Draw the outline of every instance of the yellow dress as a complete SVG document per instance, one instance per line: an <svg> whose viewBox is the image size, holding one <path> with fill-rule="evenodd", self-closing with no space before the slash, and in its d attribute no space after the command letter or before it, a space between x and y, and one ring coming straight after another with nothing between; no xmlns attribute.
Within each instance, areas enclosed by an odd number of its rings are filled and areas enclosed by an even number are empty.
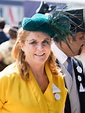
<svg viewBox="0 0 85 113"><path fill-rule="evenodd" d="M63 77L61 76L54 77L51 73L51 72L47 65L45 67L47 75L49 80L49 84L46 90L43 94L35 79L31 70L30 71L30 78L28 82L29 83L25 83L25 81L21 79L21 78L18 73L17 69L15 65L9 65L4 71L0 73L0 113L61 113L64 106L67 93L67 89L65 87Z"/></svg>

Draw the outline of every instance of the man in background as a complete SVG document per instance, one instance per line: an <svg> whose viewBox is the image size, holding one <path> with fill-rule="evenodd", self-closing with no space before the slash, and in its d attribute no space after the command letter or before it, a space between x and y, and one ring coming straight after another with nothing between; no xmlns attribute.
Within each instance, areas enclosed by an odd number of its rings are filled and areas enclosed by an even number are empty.
<svg viewBox="0 0 85 113"><path fill-rule="evenodd" d="M66 86L68 90L68 93L66 101L65 109L65 113L85 113L85 75L83 73L83 66L81 62L75 58L73 57L76 55L80 54L80 52L84 43L85 39L85 24L83 18L84 18L83 16L85 12L84 13L84 9L74 9L67 11L67 13L66 13L72 21L70 21L74 24L69 24L69 20L64 15L63 19L61 18L57 21L61 28L60 29L60 30L63 29L61 33L61 34L65 34L68 36L66 37L61 37L57 35L54 39L54 43L52 45L52 49L55 54L56 58L58 59L57 64L58 62L60 66L62 70L62 71L65 75L65 80ZM64 28L61 27L65 26L64 27ZM69 30L70 28L70 32ZM70 69L69 67L70 65Z"/></svg>

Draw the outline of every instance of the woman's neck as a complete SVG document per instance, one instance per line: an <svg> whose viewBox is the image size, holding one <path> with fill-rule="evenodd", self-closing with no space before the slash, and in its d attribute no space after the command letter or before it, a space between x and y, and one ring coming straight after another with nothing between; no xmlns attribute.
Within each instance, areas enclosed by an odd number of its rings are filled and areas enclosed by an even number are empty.
<svg viewBox="0 0 85 113"><path fill-rule="evenodd" d="M33 66L33 69L31 66L32 73L33 71L34 76L43 76L45 74L45 70L44 67L45 69L44 65L42 66L37 65L39 66Z"/></svg>
<svg viewBox="0 0 85 113"><path fill-rule="evenodd" d="M44 93L48 86L49 82L48 78L45 71L45 67L43 66L34 66L36 67L32 68L31 69L36 80L42 92Z"/></svg>

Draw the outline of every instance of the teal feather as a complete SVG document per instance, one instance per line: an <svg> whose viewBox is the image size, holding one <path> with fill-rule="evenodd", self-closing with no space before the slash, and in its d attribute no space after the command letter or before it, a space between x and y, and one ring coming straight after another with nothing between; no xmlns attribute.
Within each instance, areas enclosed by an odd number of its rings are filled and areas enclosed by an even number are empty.
<svg viewBox="0 0 85 113"><path fill-rule="evenodd" d="M56 37L58 42L60 42L60 43L62 47L62 41L64 41L68 46L72 52L73 52L71 48L71 46L70 48L68 41L69 43L68 35L73 35L72 31L70 29L71 27L70 22L72 22L72 20L62 12L55 12L52 16L50 20L51 20L50 23L50 24L52 28L55 32L56 35L53 37Z"/></svg>

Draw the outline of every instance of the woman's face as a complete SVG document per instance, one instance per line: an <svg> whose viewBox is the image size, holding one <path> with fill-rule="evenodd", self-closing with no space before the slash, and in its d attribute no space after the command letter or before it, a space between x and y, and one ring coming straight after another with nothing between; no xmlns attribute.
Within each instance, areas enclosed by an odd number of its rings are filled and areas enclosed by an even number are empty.
<svg viewBox="0 0 85 113"><path fill-rule="evenodd" d="M50 54L51 48L51 37L48 35L44 33L40 32L30 32L29 36L27 36L25 43L22 47L22 49L25 53L26 59L26 61L30 64L28 65L33 64L31 65L36 64L44 64L45 62L48 58Z"/></svg>

